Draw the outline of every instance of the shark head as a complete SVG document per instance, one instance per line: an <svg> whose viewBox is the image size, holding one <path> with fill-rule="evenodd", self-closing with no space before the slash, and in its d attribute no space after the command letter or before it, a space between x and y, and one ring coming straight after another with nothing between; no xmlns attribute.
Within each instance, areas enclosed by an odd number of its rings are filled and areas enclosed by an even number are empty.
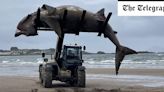
<svg viewBox="0 0 164 92"><path fill-rule="evenodd" d="M44 17L45 16L50 16L54 14L56 9L50 6L44 4L42 7L37 10L37 12L35 12L31 14L30 14L25 17L18 23L17 28L15 35L15 37L19 36L20 35L33 36L38 35L37 30L38 27L47 27L47 24L44 22L40 20L40 15L42 15L42 20Z"/></svg>
<svg viewBox="0 0 164 92"><path fill-rule="evenodd" d="M31 14L29 15L28 15L25 17L18 23L17 28L15 35L15 37L16 37L23 34L24 35L29 36L33 36L37 35L36 22L36 16L33 15L35 14Z"/></svg>

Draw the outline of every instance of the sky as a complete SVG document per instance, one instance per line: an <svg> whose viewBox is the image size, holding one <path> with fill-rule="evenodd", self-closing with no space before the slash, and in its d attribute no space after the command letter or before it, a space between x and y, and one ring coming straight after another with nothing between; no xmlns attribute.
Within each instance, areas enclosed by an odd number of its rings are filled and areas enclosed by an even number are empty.
<svg viewBox="0 0 164 92"><path fill-rule="evenodd" d="M164 27L163 23L164 21L164 17L146 17L148 16L139 17L117 16L117 0L3 0L0 4L0 49L9 50L11 46L15 46L21 49L29 48L27 49L41 49L54 48L56 47L56 43L57 35L53 32L39 32L38 36L31 37L27 37L23 35L15 38L14 36L18 22L26 15L36 11L36 10L44 4L47 4L56 7L56 6L65 5L75 5L85 9L94 13L103 8L105 8L105 15L107 16L108 12L112 12L112 15L108 23L111 25L114 30L118 32L117 36L119 41L120 41L121 45L126 46L133 49L137 51L147 51L160 52L164 52ZM69 45L73 45L76 43L79 45L86 46L86 51L92 52L103 51L108 53L112 53L115 52L115 46L109 39L102 37L104 36L98 37L96 33L80 33L80 35L79 36L71 35L66 35L64 40L64 44Z"/></svg>

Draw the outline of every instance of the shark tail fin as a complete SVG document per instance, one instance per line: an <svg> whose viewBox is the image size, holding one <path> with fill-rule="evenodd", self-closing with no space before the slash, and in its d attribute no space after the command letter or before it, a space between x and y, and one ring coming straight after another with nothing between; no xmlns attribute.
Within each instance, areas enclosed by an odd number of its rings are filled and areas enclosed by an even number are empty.
<svg viewBox="0 0 164 92"><path fill-rule="evenodd" d="M117 47L116 49L115 62L116 75L117 75L122 61L124 59L125 55L133 54L137 54L137 52L136 51L126 47L120 46L122 47Z"/></svg>
<svg viewBox="0 0 164 92"><path fill-rule="evenodd" d="M100 16L105 17L105 13L104 15L105 9L103 8L99 10L96 14L98 14Z"/></svg>

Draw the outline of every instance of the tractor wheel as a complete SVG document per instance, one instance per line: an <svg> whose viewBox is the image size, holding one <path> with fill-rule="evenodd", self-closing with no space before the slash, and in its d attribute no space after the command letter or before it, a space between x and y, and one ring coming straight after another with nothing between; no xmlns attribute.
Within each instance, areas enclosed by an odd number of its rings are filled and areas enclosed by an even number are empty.
<svg viewBox="0 0 164 92"><path fill-rule="evenodd" d="M42 70L42 66L40 66L39 69L39 75L40 83L42 84L43 83Z"/></svg>
<svg viewBox="0 0 164 92"><path fill-rule="evenodd" d="M44 75L43 82L43 86L46 88L51 88L52 86L52 72L46 72Z"/></svg>
<svg viewBox="0 0 164 92"><path fill-rule="evenodd" d="M85 70L78 70L77 73L77 86L80 87L85 87L86 81Z"/></svg>

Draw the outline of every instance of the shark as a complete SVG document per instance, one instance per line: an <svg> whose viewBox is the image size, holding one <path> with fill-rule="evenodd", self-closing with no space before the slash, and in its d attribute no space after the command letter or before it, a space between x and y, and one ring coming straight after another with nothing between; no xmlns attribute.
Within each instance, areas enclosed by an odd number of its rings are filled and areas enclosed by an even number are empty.
<svg viewBox="0 0 164 92"><path fill-rule="evenodd" d="M110 11L107 17L104 15L105 9L103 8L98 11L99 12L94 13L81 8L77 6L71 5L66 5L55 7L44 4L41 8L38 8L38 10L26 16L18 23L17 28L15 35L15 37L22 35L30 36L34 36L38 35L38 30L41 31L55 31L58 36L58 37L62 38L64 34L72 34L79 35L80 32L85 32L90 33L90 32L94 33L98 33L98 36L100 36L104 33L104 37L109 39L116 47L115 60L115 67L116 75L117 75L121 64L125 56L131 54L136 54L138 53L134 50L124 46L120 44L116 35L117 32L113 30L108 21L109 19L112 14Z"/></svg>

